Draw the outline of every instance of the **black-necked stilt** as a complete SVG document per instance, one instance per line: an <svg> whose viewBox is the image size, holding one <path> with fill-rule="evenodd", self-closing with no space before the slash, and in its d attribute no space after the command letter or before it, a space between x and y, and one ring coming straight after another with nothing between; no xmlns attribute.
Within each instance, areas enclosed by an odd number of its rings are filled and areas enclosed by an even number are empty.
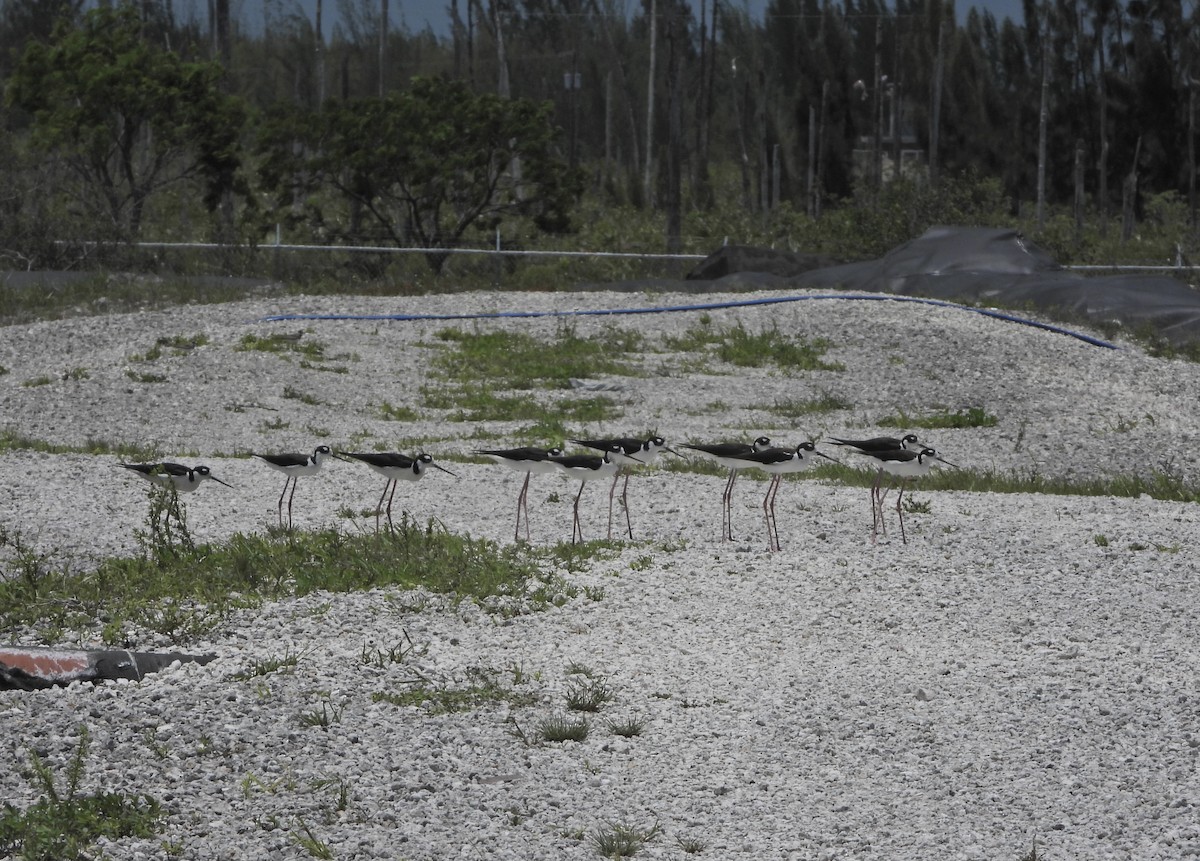
<svg viewBox="0 0 1200 861"><path fill-rule="evenodd" d="M451 475L455 474L434 462L433 456L423 452L411 457L400 453L361 453L339 452L340 457L354 459L364 463L387 480L377 507L376 516L378 530L385 496L387 500L386 514L390 527L393 527L391 512L393 499L398 480L417 481L423 476L429 466Z"/></svg>
<svg viewBox="0 0 1200 861"><path fill-rule="evenodd" d="M939 462L954 467L955 465L941 458L933 448L925 447L918 451L903 449L867 453L878 462L882 470L900 479L896 507L902 534L902 542L907 543L901 502L906 483L912 478L925 475ZM883 501L888 491L884 490L878 497L878 517L873 519L872 542L876 537L877 528L874 523L883 522ZM886 523L884 529L886 536Z"/></svg>
<svg viewBox="0 0 1200 861"><path fill-rule="evenodd" d="M624 454L619 445L614 445L602 455L568 455L547 458L563 473L580 481L581 485L574 502L573 532L572 537L573 543L582 542L582 532L579 511L580 498L587 482L601 477L615 476L620 468L615 458ZM635 456L632 461L641 463Z"/></svg>
<svg viewBox="0 0 1200 861"><path fill-rule="evenodd" d="M722 497L724 539L732 541L731 512L732 491L739 470L747 465L737 459L741 456L770 448L771 442L767 436L760 436L751 443L680 444L680 447L688 449L730 470L726 485Z"/></svg>
<svg viewBox="0 0 1200 861"><path fill-rule="evenodd" d="M179 492L193 492L206 480L211 480L228 487L230 485L213 475L209 467L202 465L190 468L181 464L168 462L158 463L120 463L121 467L128 469L151 483L164 487L172 487Z"/></svg>
<svg viewBox="0 0 1200 861"><path fill-rule="evenodd" d="M632 438L615 438L586 440L573 438L572 442L601 452L610 453L613 461L618 464L618 471L614 476L609 496L609 509L608 538L611 539L613 499L618 481L624 476L624 482L621 500L626 514L628 534L631 540L633 536L627 500L627 493L630 467L649 464L663 451L675 453L661 436L653 436L646 439Z"/></svg>
<svg viewBox="0 0 1200 861"><path fill-rule="evenodd" d="M547 449L531 447L522 447L511 449L487 450L476 450L476 453L490 458L496 463L526 474L518 498L517 518L514 536L515 541L520 540L521 515L524 510L526 540L529 540L529 529L527 503L527 495L531 474L536 473L543 474L559 470L559 466L549 458L561 457L564 452L558 447Z"/></svg>
<svg viewBox="0 0 1200 861"><path fill-rule="evenodd" d="M849 448L859 454L870 455L898 450L914 450L921 447L918 438L915 434L909 433L901 437L882 436L856 440L837 438L829 438L832 444ZM881 468L877 471L871 487L871 499L873 519L873 536L878 528L878 519L882 514L882 481L885 470Z"/></svg>
<svg viewBox="0 0 1200 861"><path fill-rule="evenodd" d="M329 446L323 444L317 446L311 455L300 453L266 454L252 454L274 469L283 473L287 476L277 507L280 525L282 526L282 512L284 496L288 496L288 528L292 527L292 504L298 476L315 474L320 470L325 460L335 456ZM288 495L289 484L292 494Z"/></svg>
<svg viewBox="0 0 1200 861"><path fill-rule="evenodd" d="M775 497L784 475L804 472L813 468L817 463L814 455L837 463L836 460L816 450L815 442L807 441L797 445L795 449L778 448L774 447L747 453L737 458L745 467L755 467L768 473L771 477L763 504L770 550L776 551L781 549L775 516Z"/></svg>

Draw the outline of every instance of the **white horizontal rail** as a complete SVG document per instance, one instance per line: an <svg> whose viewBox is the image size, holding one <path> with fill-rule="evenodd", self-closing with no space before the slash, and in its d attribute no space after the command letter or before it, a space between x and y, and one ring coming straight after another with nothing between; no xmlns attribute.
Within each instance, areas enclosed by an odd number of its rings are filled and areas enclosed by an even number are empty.
<svg viewBox="0 0 1200 861"><path fill-rule="evenodd" d="M446 254L462 254L516 256L628 258L649 259L704 260L709 255L697 254L638 252L573 251L504 249L400 247L391 246L321 245L266 243L255 246L232 246L227 244L204 242L156 242L141 241L130 244L139 248L186 249L206 249L253 248L259 250L339 252ZM89 246L106 244L97 242L83 242Z"/></svg>

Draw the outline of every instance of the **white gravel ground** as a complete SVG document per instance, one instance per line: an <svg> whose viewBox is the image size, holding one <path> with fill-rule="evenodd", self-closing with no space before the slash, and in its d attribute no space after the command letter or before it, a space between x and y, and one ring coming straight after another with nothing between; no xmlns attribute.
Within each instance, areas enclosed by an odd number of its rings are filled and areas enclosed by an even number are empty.
<svg viewBox="0 0 1200 861"><path fill-rule="evenodd" d="M36 796L19 772L30 747L65 763L84 723L94 738L84 787L152 794L170 813L158 838L103 844L104 858L275 859L311 857L299 840L306 824L338 859L599 858L593 837L616 825L658 831L636 857L748 859L1019 859L1034 845L1049 859L1177 859L1200 855L1200 615L1194 550L1200 537L1196 505L1136 499L913 491L931 510L908 516L909 544L895 535L872 546L867 491L810 481L785 483L777 505L783 552L768 554L760 510L764 482L738 481L733 545L719 541L721 477L654 471L629 485L637 543L571 580L591 590L563 607L510 620L414 594L315 595L250 612L190 651L219 654L209 666L183 665L133 683L0 695L9 731L0 746L0 797L22 806ZM439 457L479 448L472 424L450 422L422 404L435 332L449 325L552 335L563 320L258 322L277 312L381 314L622 307L695 301L693 296L589 294L286 299L0 328L0 430L66 445L145 442L165 458L205 464L234 487L207 486L186 498L191 526L202 541L267 529L275 520L280 478L246 452L310 449L319 442L368 450L419 438ZM692 358L663 351L662 337L698 322L691 313L572 319L578 334L633 329L646 335L645 377L590 380L624 405L624 420L578 433L615 435L655 428L671 441L875 435L885 415L978 406L999 417L998 427L927 434L946 459L967 467L1080 478L1165 470L1196 486L1200 368L958 311L892 302L813 301L711 312L712 321L828 338L845 371L790 374L714 366L700 374ZM108 457L16 451L0 451L0 522L36 547L76 561L134 551L146 504L142 484ZM497 467L449 463L458 479L440 474L399 490L396 506L479 537L511 542L519 477ZM374 506L382 482L364 466L340 463L299 483L295 514L298 527L374 528L372 517L339 518ZM492 705L446 715L371 700L415 682L467 686L482 671L537 697L535 706ZM526 744L540 720L563 713L573 664L603 674L615 695L582 743ZM530 505L535 543L568 538L575 485L555 476L534 476ZM301 367L297 359L232 349L245 334L301 331L349 374ZM855 406L793 424L762 408L825 391ZM210 343L185 355L136 362L161 336L205 334ZM286 652L301 653L298 671L237 682L234 672ZM381 669L360 660L364 648L389 648L407 635L423 654ZM603 535L607 488L589 486L582 501L586 535ZM428 420L398 423L380 417L380 404L414 407ZM327 729L303 725L301 715L326 707L334 717ZM643 719L642 734L623 739L609 725ZM135 382L125 371L166 375L168 383ZM501 446L519 425L488 424Z"/></svg>

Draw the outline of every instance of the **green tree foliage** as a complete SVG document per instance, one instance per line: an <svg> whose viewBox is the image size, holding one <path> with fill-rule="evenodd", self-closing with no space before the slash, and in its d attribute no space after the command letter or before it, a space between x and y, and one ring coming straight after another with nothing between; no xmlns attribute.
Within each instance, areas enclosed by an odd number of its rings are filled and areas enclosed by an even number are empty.
<svg viewBox="0 0 1200 861"><path fill-rule="evenodd" d="M494 229L505 218L530 218L539 229L560 233L569 227L569 209L580 188L579 177L567 168L556 147L559 131L551 122L549 105L473 92L465 83L441 78L417 78L408 91L383 97L328 103L318 112L282 109L265 123L259 142L262 184L275 194L281 210L293 212L326 237L352 241L380 237L401 246L412 244L431 249L453 248L470 229ZM342 206L332 211L317 201L330 201L316 192L333 190ZM434 272L440 271L447 254L430 253L426 258Z"/></svg>
<svg viewBox="0 0 1200 861"><path fill-rule="evenodd" d="M26 48L7 86L7 102L32 117L32 143L63 162L74 180L73 197L87 215L111 226L116 236L135 239L141 231L146 205L153 195L180 183L199 181L205 206L212 211L226 194L239 190L240 138L246 115L241 102L221 92L222 68L213 62L184 62L178 55L142 37L142 24L134 6L94 8L77 28L64 23L56 28L50 43L34 42Z"/></svg>

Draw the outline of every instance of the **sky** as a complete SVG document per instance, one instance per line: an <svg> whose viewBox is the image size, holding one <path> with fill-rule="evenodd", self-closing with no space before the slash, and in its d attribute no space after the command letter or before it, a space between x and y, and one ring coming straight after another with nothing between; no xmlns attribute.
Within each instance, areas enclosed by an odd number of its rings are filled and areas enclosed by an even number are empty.
<svg viewBox="0 0 1200 861"><path fill-rule="evenodd" d="M409 31L418 32L430 27L437 35L449 35L449 18L447 12L451 0L389 0L389 19L395 27L401 19ZM261 16L264 6L270 6L282 13L298 12L313 20L315 16L316 0L231 0L232 12L252 28L251 16ZM999 22L1008 17L1018 23L1022 21L1022 0L979 0L975 2L956 1L956 9L961 23L971 7L990 11ZM192 14L201 19L206 19L208 0L177 0L177 7L185 17ZM339 0L324 0L323 13L323 28L327 40L331 34ZM760 20L770 0L733 0L733 2L744 2L753 19ZM698 10L700 0L689 0ZM626 0L631 8L639 0ZM465 8L465 0L460 0L460 8Z"/></svg>

